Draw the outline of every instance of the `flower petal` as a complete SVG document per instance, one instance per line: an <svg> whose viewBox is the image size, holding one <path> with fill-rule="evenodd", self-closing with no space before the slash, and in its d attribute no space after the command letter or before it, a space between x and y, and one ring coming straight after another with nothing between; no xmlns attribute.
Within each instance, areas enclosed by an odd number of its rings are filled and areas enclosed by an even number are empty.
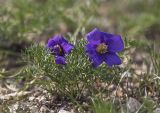
<svg viewBox="0 0 160 113"><path fill-rule="evenodd" d="M92 44L90 44L90 43L86 45L85 50L91 61L93 67L95 68L99 66L103 61L103 60L102 56L97 53L96 50L96 46Z"/></svg>
<svg viewBox="0 0 160 113"><path fill-rule="evenodd" d="M65 42L61 44L62 47L65 53L65 54L69 54L74 47L73 45Z"/></svg>
<svg viewBox="0 0 160 113"><path fill-rule="evenodd" d="M55 56L55 60L56 64L62 64L62 65L66 64L65 58L62 56Z"/></svg>
<svg viewBox="0 0 160 113"><path fill-rule="evenodd" d="M96 45L94 45L89 43L89 45L88 43L85 47L85 52L88 53L89 56L91 56L95 54L96 52Z"/></svg>
<svg viewBox="0 0 160 113"><path fill-rule="evenodd" d="M114 65L120 65L122 63L120 58L119 57L116 53L113 53L109 52L111 53L106 53L104 61L107 63L105 64L107 64L111 67Z"/></svg>
<svg viewBox="0 0 160 113"><path fill-rule="evenodd" d="M120 35L117 35L112 38L108 39L107 46L108 44L108 51L113 52L119 52L123 50L124 49L124 45L122 39Z"/></svg>
<svg viewBox="0 0 160 113"><path fill-rule="evenodd" d="M103 59L96 54L94 56L90 57L91 63L92 61L92 66L95 68L99 66L99 65L103 63Z"/></svg>
<svg viewBox="0 0 160 113"><path fill-rule="evenodd" d="M64 37L60 35L55 35L54 37L48 40L47 46L48 48L52 48L54 45L63 43L65 43L63 42L68 43L68 41L64 39Z"/></svg>
<svg viewBox="0 0 160 113"><path fill-rule="evenodd" d="M64 42L68 43L68 41L64 39L65 38L61 35L56 35L51 39L58 44L60 44Z"/></svg>
<svg viewBox="0 0 160 113"><path fill-rule="evenodd" d="M116 35L104 32L101 31L101 33L103 37L103 41L106 42L108 41L108 39L112 38Z"/></svg>
<svg viewBox="0 0 160 113"><path fill-rule="evenodd" d="M53 39L49 39L47 44L46 47L49 48L53 48L54 45L56 45L56 43Z"/></svg>
<svg viewBox="0 0 160 113"><path fill-rule="evenodd" d="M93 44L97 44L101 43L101 37L102 39L101 33L99 29L96 28L94 29L89 33L87 35L87 40L88 42Z"/></svg>

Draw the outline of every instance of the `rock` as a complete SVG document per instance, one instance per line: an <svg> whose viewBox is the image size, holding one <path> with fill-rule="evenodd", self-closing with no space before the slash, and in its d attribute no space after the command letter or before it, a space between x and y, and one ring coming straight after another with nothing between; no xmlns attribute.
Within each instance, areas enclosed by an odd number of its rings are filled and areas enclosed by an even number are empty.
<svg viewBox="0 0 160 113"><path fill-rule="evenodd" d="M135 99L130 97L128 101L127 102L127 107L130 113L134 113L138 110L140 109L141 105L141 103Z"/></svg>
<svg viewBox="0 0 160 113"><path fill-rule="evenodd" d="M36 98L32 96L30 98L29 96L29 101L32 101Z"/></svg>
<svg viewBox="0 0 160 113"><path fill-rule="evenodd" d="M19 103L17 102L13 105L8 107L10 112L11 113L16 113L17 110L19 106Z"/></svg>
<svg viewBox="0 0 160 113"><path fill-rule="evenodd" d="M57 113L72 113L74 112L70 112L65 110L61 110Z"/></svg>
<svg viewBox="0 0 160 113"><path fill-rule="evenodd" d="M30 106L30 113L39 113L39 110L37 106Z"/></svg>
<svg viewBox="0 0 160 113"><path fill-rule="evenodd" d="M160 108L156 108L155 111L155 113L160 113Z"/></svg>
<svg viewBox="0 0 160 113"><path fill-rule="evenodd" d="M50 111L44 104L42 107L41 105L40 112L41 113L46 113Z"/></svg>

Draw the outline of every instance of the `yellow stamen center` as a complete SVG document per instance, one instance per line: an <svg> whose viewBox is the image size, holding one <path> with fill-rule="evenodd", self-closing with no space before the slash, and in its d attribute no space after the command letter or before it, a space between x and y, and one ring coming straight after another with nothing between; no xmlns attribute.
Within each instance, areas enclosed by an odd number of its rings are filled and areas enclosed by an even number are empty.
<svg viewBox="0 0 160 113"><path fill-rule="evenodd" d="M103 54L107 52L107 50L108 46L104 43L102 43L98 45L96 49L97 52L101 54Z"/></svg>

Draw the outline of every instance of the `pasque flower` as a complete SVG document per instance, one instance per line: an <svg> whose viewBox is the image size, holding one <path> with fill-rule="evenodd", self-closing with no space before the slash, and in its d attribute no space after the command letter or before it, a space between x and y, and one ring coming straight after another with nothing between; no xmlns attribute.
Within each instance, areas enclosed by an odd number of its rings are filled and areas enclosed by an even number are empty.
<svg viewBox="0 0 160 113"><path fill-rule="evenodd" d="M56 64L64 64L62 65L66 64L65 55L70 53L71 51L74 47L72 44L68 43L68 41L64 39L64 37L60 35L55 35L54 37L48 40L47 47L51 52L54 56Z"/></svg>
<svg viewBox="0 0 160 113"><path fill-rule="evenodd" d="M118 65L121 64L121 60L116 53L122 51L124 49L124 45L122 39L120 35L115 35L103 32L96 28L91 31L91 32L87 34L87 39L88 43L85 48L86 52L90 59L92 63L93 67L98 67L101 63L105 62L110 67L114 65Z"/></svg>

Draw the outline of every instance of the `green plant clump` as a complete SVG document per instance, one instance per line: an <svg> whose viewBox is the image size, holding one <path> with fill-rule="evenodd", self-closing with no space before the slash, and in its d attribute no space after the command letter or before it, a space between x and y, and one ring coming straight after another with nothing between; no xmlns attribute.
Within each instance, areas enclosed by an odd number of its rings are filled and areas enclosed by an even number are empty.
<svg viewBox="0 0 160 113"><path fill-rule="evenodd" d="M81 95L82 91L87 89L91 94L94 93L94 83L96 79L98 79L109 83L114 80L117 84L121 74L124 70L125 69L120 69L120 67L116 66L112 68L107 67L107 66L102 64L101 66L97 68L93 68L90 62L88 57L86 55L84 50L84 46L86 42L84 40L80 40L75 46L75 49L73 49L70 55L66 56L67 65L59 65L55 64L54 58L47 49L43 46L39 45L35 45L29 48L26 53L27 53L27 59L29 62L28 68L25 70L26 74L31 76L33 78L38 78L42 80L38 81L42 86L43 85L47 90L51 91L55 91L62 94L68 95L77 96ZM32 79L29 76L28 79Z"/></svg>

